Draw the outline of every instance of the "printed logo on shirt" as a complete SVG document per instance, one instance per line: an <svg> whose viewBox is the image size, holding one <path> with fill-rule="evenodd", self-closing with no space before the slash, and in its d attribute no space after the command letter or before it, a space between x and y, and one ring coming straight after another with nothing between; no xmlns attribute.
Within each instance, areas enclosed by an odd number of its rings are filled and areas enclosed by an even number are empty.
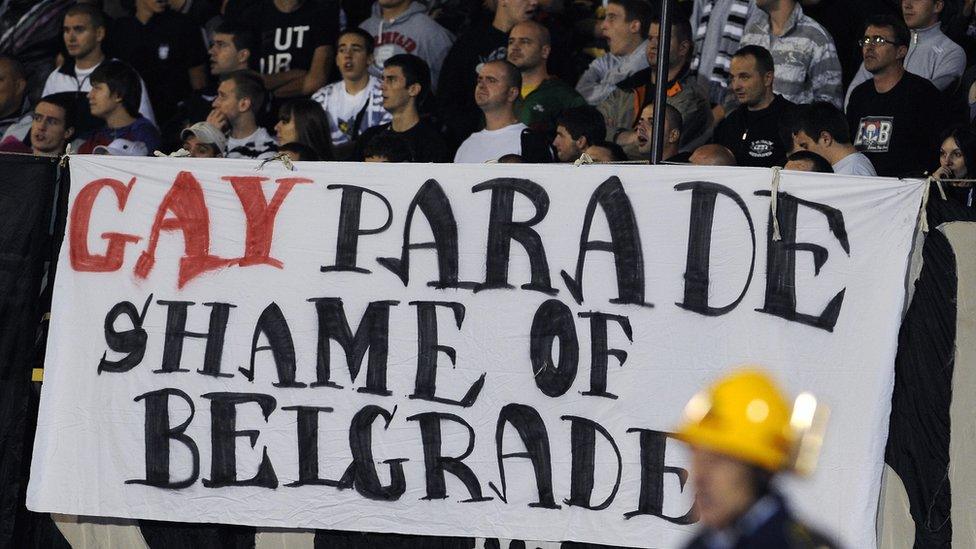
<svg viewBox="0 0 976 549"><path fill-rule="evenodd" d="M158 58L164 61L168 59L170 51L170 47L169 44L160 44L158 48Z"/></svg>
<svg viewBox="0 0 976 549"><path fill-rule="evenodd" d="M300 49L304 46L305 34L312 28L308 25L303 25L292 27L278 28L274 29L274 37L273 46L278 53L270 53L260 59L261 74L275 74L288 71L293 58L292 54L287 51L293 48Z"/></svg>
<svg viewBox="0 0 976 549"><path fill-rule="evenodd" d="M860 121L855 137L854 144L855 148L863 152L879 153L888 152L891 139L893 132L893 117L863 117Z"/></svg>
<svg viewBox="0 0 976 549"><path fill-rule="evenodd" d="M775 147L774 143L769 140L762 139L753 141L749 145L749 149L748 154L755 158L765 158L772 155Z"/></svg>

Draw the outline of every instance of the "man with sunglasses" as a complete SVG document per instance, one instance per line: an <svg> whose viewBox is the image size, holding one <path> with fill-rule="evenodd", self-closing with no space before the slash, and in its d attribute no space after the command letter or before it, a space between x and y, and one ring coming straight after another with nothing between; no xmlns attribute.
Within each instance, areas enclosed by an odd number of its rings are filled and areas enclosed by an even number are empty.
<svg viewBox="0 0 976 549"><path fill-rule="evenodd" d="M907 50L904 60L904 68L909 72L929 80L940 90L946 90L960 79L966 67L966 55L963 49L942 32L940 19L945 4L944 0L900 0L904 24L910 30L909 40L905 43ZM854 89L862 83L872 78L870 70L863 63L850 84L847 94L848 102Z"/></svg>
<svg viewBox="0 0 976 549"><path fill-rule="evenodd" d="M945 113L938 89L930 81L905 70L904 60L909 48L910 34L907 27L899 19L889 16L877 16L869 20L864 34L860 41L865 68L873 78L858 85L851 93L846 116L854 139L854 146L869 158L880 176L894 176L917 175L936 162L937 138L945 120Z"/></svg>

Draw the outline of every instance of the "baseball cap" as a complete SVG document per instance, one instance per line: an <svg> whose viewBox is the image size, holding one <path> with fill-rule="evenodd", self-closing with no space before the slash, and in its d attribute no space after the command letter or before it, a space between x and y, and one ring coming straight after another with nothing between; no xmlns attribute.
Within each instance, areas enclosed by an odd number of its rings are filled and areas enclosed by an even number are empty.
<svg viewBox="0 0 976 549"><path fill-rule="evenodd" d="M202 143L215 145L222 153L226 150L227 142L226 136L218 129L206 122L198 122L187 128L181 132L181 140L184 141L191 135L195 136Z"/></svg>
<svg viewBox="0 0 976 549"><path fill-rule="evenodd" d="M97 154L121 156L148 156L148 150L146 144L142 142L118 138L107 145L101 145L94 148L92 153Z"/></svg>

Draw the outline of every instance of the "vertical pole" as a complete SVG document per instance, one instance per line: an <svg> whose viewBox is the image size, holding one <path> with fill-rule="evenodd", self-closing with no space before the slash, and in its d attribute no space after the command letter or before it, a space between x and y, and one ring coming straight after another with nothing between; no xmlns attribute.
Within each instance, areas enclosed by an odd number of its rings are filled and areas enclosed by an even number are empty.
<svg viewBox="0 0 976 549"><path fill-rule="evenodd" d="M671 22L675 11L674 0L661 0L659 32L658 37L656 76L656 84L653 98L654 110L650 164L659 164L663 161L664 125L666 116L667 84L669 69L668 65L671 30Z"/></svg>

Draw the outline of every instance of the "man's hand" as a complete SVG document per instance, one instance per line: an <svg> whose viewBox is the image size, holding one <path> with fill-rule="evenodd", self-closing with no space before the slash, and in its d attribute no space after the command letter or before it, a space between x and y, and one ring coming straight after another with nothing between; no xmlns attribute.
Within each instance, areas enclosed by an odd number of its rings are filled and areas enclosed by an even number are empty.
<svg viewBox="0 0 976 549"><path fill-rule="evenodd" d="M206 122L218 129L225 132L229 125L228 121L225 115L219 111L214 108L207 117Z"/></svg>
<svg viewBox="0 0 976 549"><path fill-rule="evenodd" d="M616 136L614 140L616 143L622 147L635 144L638 142L638 136L637 131L623 131Z"/></svg>

